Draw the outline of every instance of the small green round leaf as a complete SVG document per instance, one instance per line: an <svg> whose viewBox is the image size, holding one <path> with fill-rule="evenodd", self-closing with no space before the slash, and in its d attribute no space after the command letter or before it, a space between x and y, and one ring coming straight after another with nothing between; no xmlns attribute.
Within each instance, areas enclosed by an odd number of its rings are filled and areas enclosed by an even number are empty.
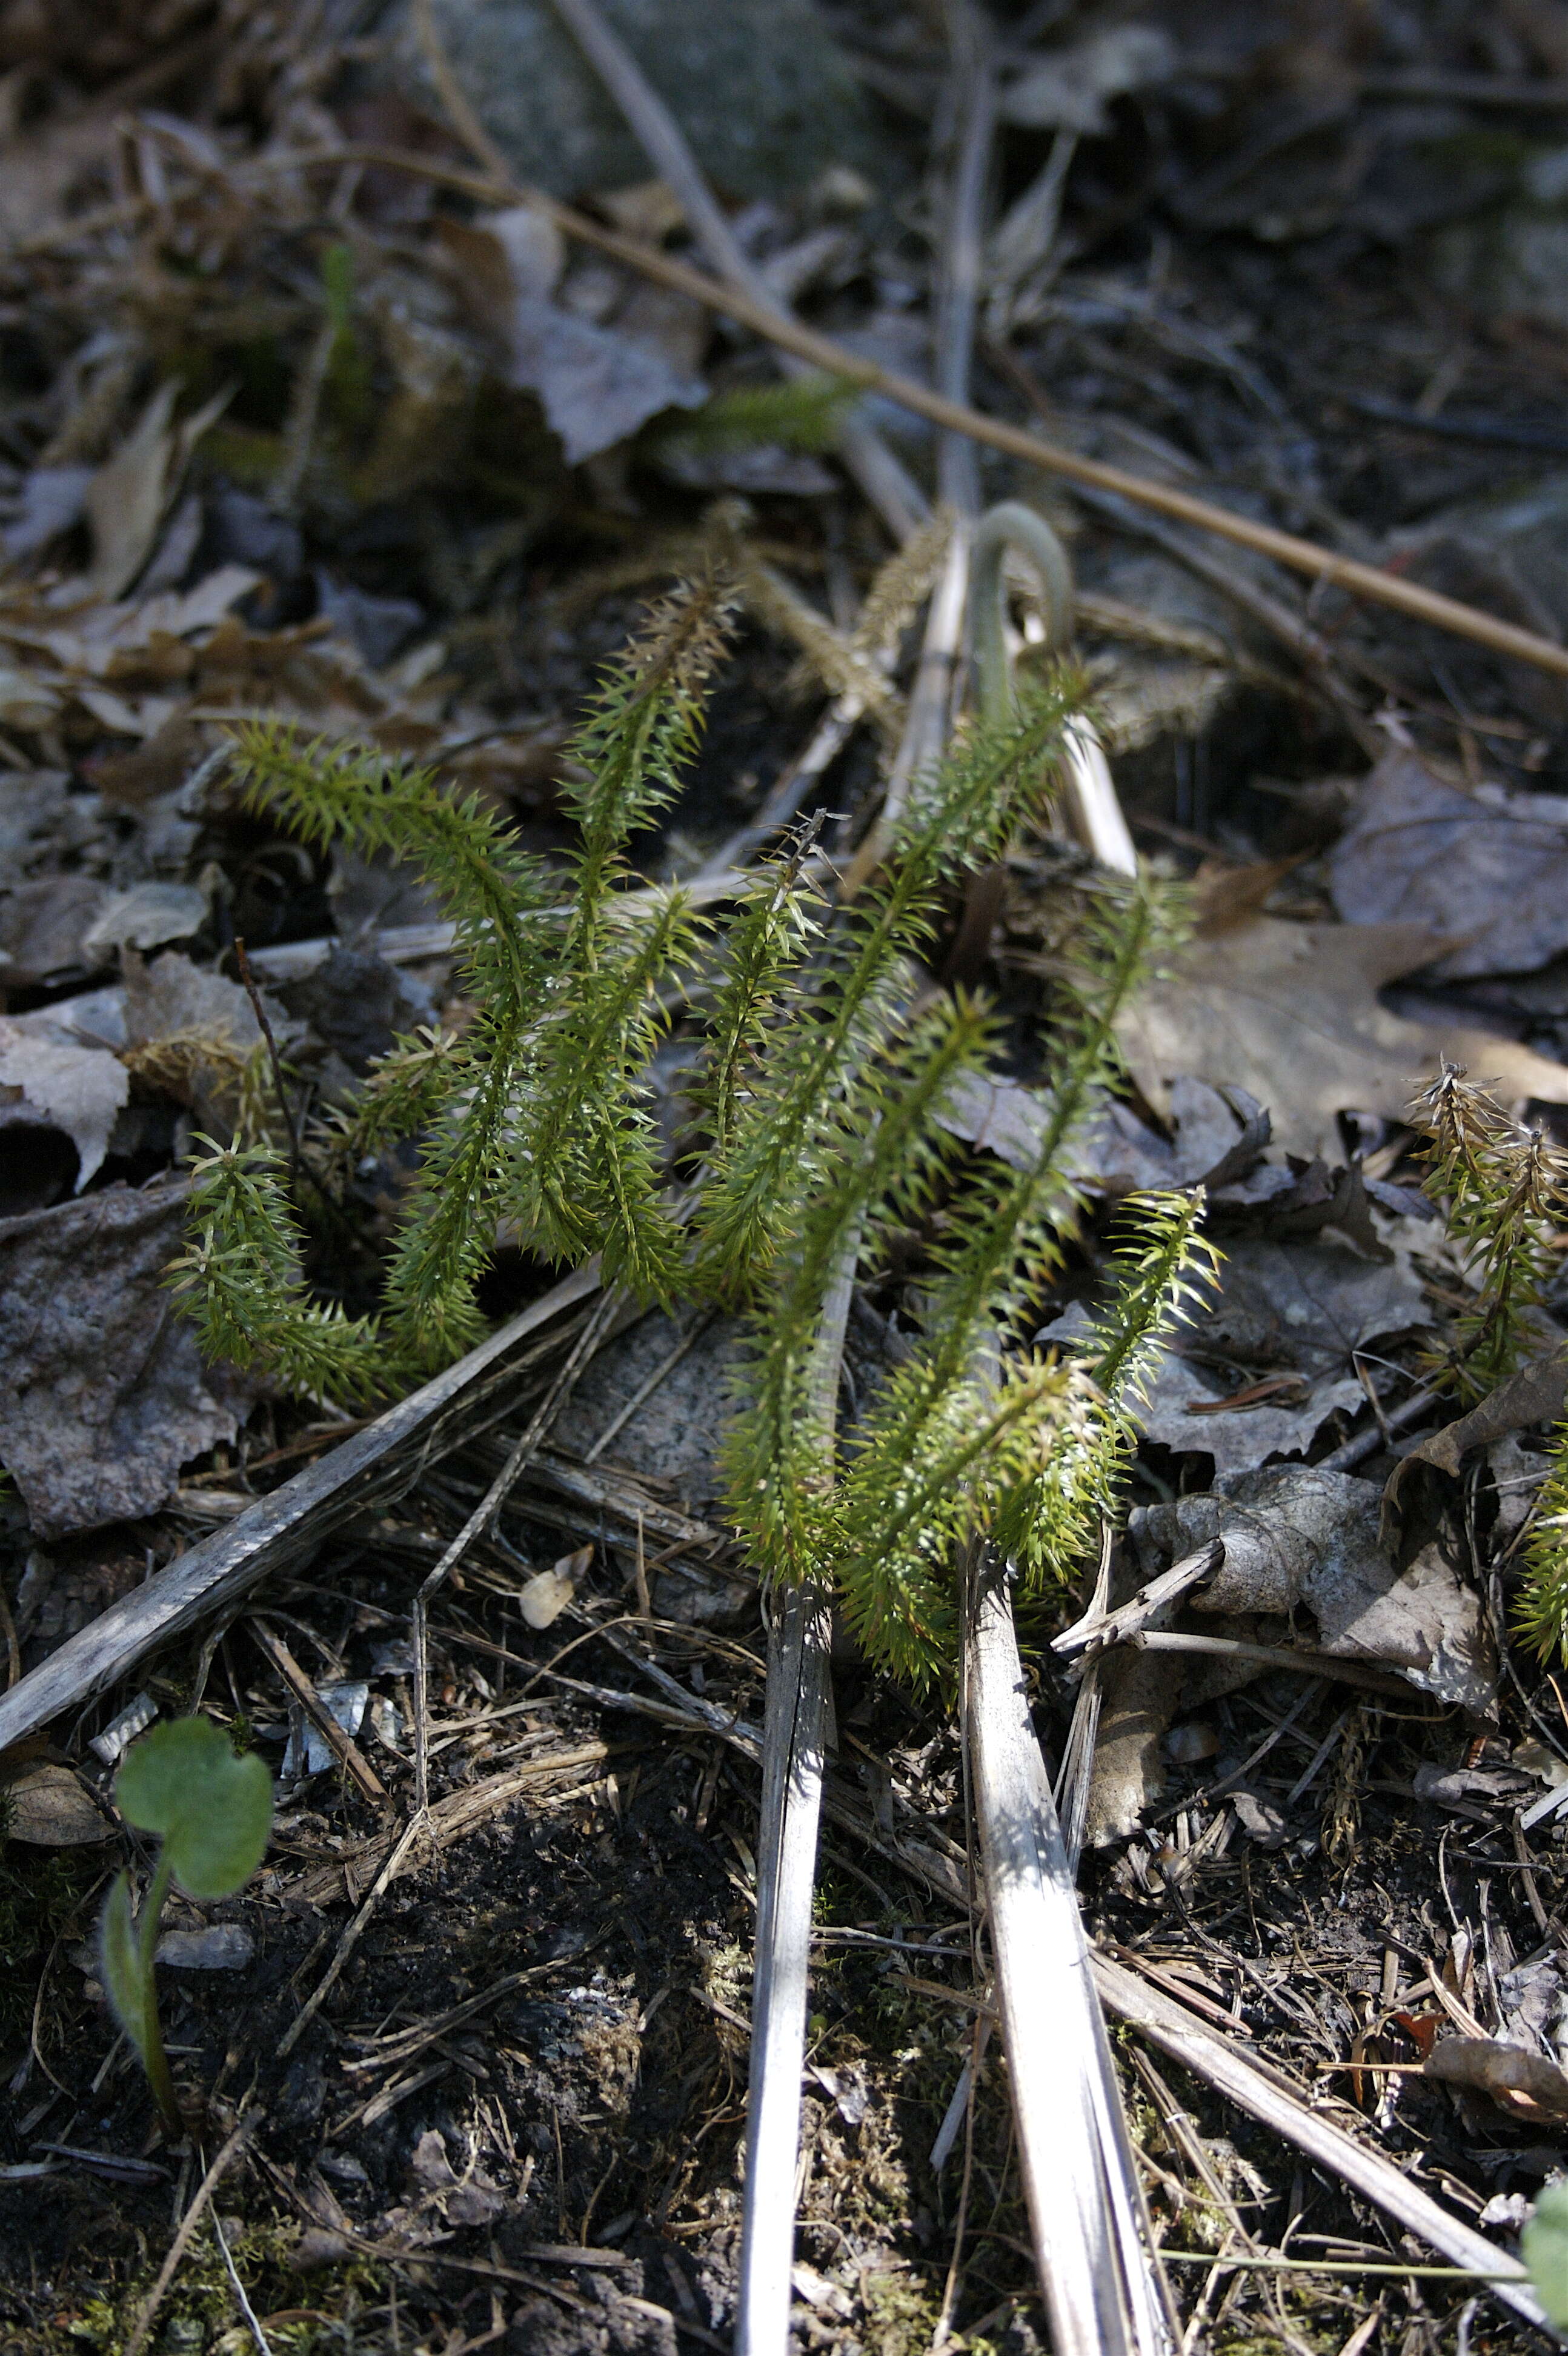
<svg viewBox="0 0 1568 2356"><path fill-rule="evenodd" d="M128 1821L142 1830L161 1835L171 1871L187 1892L195 1898L219 1898L238 1891L261 1862L272 1825L272 1780L263 1762L254 1755L236 1756L225 1732L200 1716L159 1725L132 1747L122 1764L115 1783L115 1801Z"/></svg>
<svg viewBox="0 0 1568 2356"><path fill-rule="evenodd" d="M1554 2327L1568 2329L1568 2181L1561 2179L1545 2185L1520 2236L1521 2252L1541 2302Z"/></svg>

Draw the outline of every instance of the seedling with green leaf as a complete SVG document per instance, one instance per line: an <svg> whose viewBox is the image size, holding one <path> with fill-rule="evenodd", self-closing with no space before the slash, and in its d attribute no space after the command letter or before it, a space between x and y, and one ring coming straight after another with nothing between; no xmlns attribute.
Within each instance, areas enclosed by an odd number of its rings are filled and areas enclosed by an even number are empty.
<svg viewBox="0 0 1568 2356"><path fill-rule="evenodd" d="M219 1899L238 1891L260 1864L271 1829L272 1778L260 1757L236 1755L226 1734L206 1718L195 1717L158 1726L129 1751L116 1778L114 1797L122 1814L138 1830L162 1836L163 1848L139 1912L133 1914L130 1874L120 1874L105 1904L101 1927L101 1954L105 1987L120 2025L137 2050L166 2129L176 2139L186 2132L159 2024L155 1962L159 1920L172 1882L194 1899Z"/></svg>
<svg viewBox="0 0 1568 2356"><path fill-rule="evenodd" d="M1560 2331L1568 2330L1568 2182L1560 2178L1545 2184L1521 2233L1520 2248L1535 2290L1552 2325Z"/></svg>

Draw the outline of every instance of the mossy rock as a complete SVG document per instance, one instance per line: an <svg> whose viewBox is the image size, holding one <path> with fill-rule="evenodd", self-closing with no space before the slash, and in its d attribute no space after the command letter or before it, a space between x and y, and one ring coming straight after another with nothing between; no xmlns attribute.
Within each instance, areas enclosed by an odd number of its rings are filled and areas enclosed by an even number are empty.
<svg viewBox="0 0 1568 2356"><path fill-rule="evenodd" d="M848 164L885 190L901 173L897 148L880 133L851 70L809 0L603 0L603 13L681 123L700 165L722 194L752 198L797 189L831 164ZM628 185L651 177L646 157L547 0L433 0L432 16L460 86L519 178L563 197ZM438 115L443 111L421 52L408 0L393 0L379 28L389 42L393 72L404 93Z"/></svg>

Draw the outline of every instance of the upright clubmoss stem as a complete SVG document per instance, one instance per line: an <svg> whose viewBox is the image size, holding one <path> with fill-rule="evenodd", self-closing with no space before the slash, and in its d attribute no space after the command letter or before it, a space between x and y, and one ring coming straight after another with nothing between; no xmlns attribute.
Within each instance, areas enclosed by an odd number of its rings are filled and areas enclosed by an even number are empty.
<svg viewBox="0 0 1568 2356"><path fill-rule="evenodd" d="M745 2192L737 2321L737 2356L784 2356L788 2341L812 1911L830 1689L831 1613L827 1590L816 1580L777 1590L780 1607L771 1640L765 1706ZM860 1237L858 1221L844 1244L824 1298L806 1397L823 1488L832 1482L837 1393Z"/></svg>

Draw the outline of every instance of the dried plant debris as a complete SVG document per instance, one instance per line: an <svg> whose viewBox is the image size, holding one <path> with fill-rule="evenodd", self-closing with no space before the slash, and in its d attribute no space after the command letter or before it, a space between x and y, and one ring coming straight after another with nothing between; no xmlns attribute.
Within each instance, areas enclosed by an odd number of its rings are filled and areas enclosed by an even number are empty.
<svg viewBox="0 0 1568 2356"><path fill-rule="evenodd" d="M1568 948L1568 803L1536 794L1511 794L1494 783L1467 788L1443 781L1414 752L1394 747L1371 773L1360 788L1352 819L1331 856L1329 873L1337 907L1349 924L1420 924L1456 944L1425 970L1431 981L1534 969Z"/></svg>
<svg viewBox="0 0 1568 2356"><path fill-rule="evenodd" d="M1285 1244L1243 1236L1227 1239L1217 1286L1189 1308L1154 1363L1139 1419L1145 1437L1179 1454L1211 1456L1218 1474L1241 1472L1280 1457L1305 1453L1333 1417L1352 1417L1368 1400L1357 1355L1377 1344L1392 1345L1430 1325L1433 1313L1411 1254L1422 1226L1408 1219L1385 1224L1375 1258L1329 1237ZM1083 1312L1073 1312L1041 1330L1041 1341L1071 1343L1083 1327Z"/></svg>
<svg viewBox="0 0 1568 2356"><path fill-rule="evenodd" d="M1298 1609L1311 1613L1323 1652L1394 1667L1413 1685L1480 1718L1495 1712L1498 1668L1478 1599L1433 1541L1403 1569L1382 1536L1381 1494L1376 1484L1317 1467L1281 1465L1223 1478L1209 1496L1189 1496L1135 1512L1128 1527L1142 1561L1152 1571L1161 1555L1182 1556L1219 1536L1226 1547L1226 1561L1211 1583L1191 1600L1194 1612L1274 1619L1288 1631Z"/></svg>
<svg viewBox="0 0 1568 2356"><path fill-rule="evenodd" d="M141 1193L119 1186L66 1205L0 1221L0 1280L8 1305L0 1347L0 1455L28 1509L34 1534L46 1540L153 1512L173 1494L180 1467L216 1443L232 1440L255 1394L254 1386L202 1364L192 1333L175 1314L163 1278L182 1237L187 1187L176 1180Z"/></svg>
<svg viewBox="0 0 1568 2356"><path fill-rule="evenodd" d="M1257 1679L1267 1666L1257 1647L1296 1649L1386 1669L1483 1721L1496 1715L1498 1663L1479 1598L1432 1541L1403 1568L1383 1533L1378 1484L1305 1465L1282 1465L1221 1477L1212 1492L1134 1511L1128 1529L1143 1579L1219 1537L1226 1559L1216 1578L1182 1604L1194 1634L1222 1639L1214 1653L1134 1652L1110 1657L1087 1828L1100 1846L1129 1837L1164 1791L1168 1769L1163 1742L1175 1719ZM1278 1811L1254 1790L1237 1803L1246 1830L1267 1846L1282 1846L1287 1832Z"/></svg>
<svg viewBox="0 0 1568 2356"><path fill-rule="evenodd" d="M1197 940L1173 962L1170 978L1142 993L1121 1023L1121 1037L1130 1067L1149 1104L1163 1110L1175 1076L1194 1072L1216 1086L1240 1086L1269 1109L1276 1144L1303 1157L1337 1154L1339 1115L1354 1110L1399 1119L1422 1076L1435 1072L1445 1056L1467 1066L1506 1098L1568 1103L1564 1067L1509 1040L1453 1024L1416 1023L1388 1012L1376 994L1384 985L1419 971L1448 952L1452 937L1413 924L1323 926L1262 916L1239 928Z"/></svg>
<svg viewBox="0 0 1568 2356"><path fill-rule="evenodd" d="M344 1436L345 1416L203 1369L168 1313L193 1132L227 1138L242 1111L283 1146L283 1115L229 944L246 941L306 1159L400 1037L471 1038L485 1012L454 994L449 911L414 870L304 842L239 805L225 770L229 735L251 718L367 749L371 776L405 755L554 860L568 846L570 741L644 586L722 560L746 616L681 799L630 847L638 879L690 873L757 829L808 745L803 802L837 873L869 826L907 705L946 524L898 559L838 455L848 402L836 384L779 382L756 340L480 184L488 139L525 186L542 183L649 247L700 258L654 169L551 0L293 9L0 1L0 1678L133 1597L197 1533L227 1529ZM1211 1532L1227 1560L1083 1676L1050 1639L1087 1593L1022 1614L1042 1743L1099 1707L1085 1916L1127 1968L1284 2076L1505 2247L1561 2161L1564 1965L1560 1670L1548 1682L1520 1619L1563 1398L1560 1222L1542 1216L1529 1330L1468 1387L1440 1387L1475 1312L1475 1237L1422 1184L1412 1093L1445 1054L1556 1121L1568 1099L1568 708L1561 681L1084 492L983 458L985 498L1042 498L1073 550L1078 641L1095 714L1141 855L1189 879L1196 930L1123 1027L1131 1076L1095 1097L1070 1172L1083 1221L1014 1337L1072 1347L1124 1195L1198 1185L1225 1255L1149 1382L1143 1436L1116 1496L1118 1595ZM414 1593L505 1463L520 1426L504 1416L269 1577L255 1621L213 1615L0 1764L0 2322L20 2356L126 2342L200 2171L148 2140L145 2100L116 2054L89 1938L122 1836L111 1773L138 1730L196 1706L286 1772L290 1791L261 1879L239 1900L171 1908L159 1947L177 2065L209 2096L203 2151L248 2088L247 2136L213 2206L271 2346L581 2355L725 2342L733 2325L766 1605L724 1530L717 1451L738 1334L655 1310L603 1347L493 1527L432 1606L427 1683L432 1813L408 1826ZM924 381L950 383L955 307L938 298L946 141L963 100L947 35L994 34L978 400L1059 441L1345 550L1559 641L1568 628L1560 10L914 8L902 0L595 0L667 101L736 237L778 300ZM835 1646L836 1754L818 1880L793 2338L808 2350L901 2356L947 2338L1028 2356L1039 2336L1005 2077L973 1982L962 1762L946 1708ZM1117 2051L1184 2332L1193 2347L1514 2355L1486 2285L1189 2265L1285 2249L1299 2263L1410 2265L1391 2227L1195 2080L1168 2084L1138 2035ZM954 1094L951 1167L984 1183L1032 1160L1054 1106L1041 1043L1094 881L1066 844L1025 833L1001 890L947 915L932 969L995 1001L1009 1071ZM848 1430L919 1331L945 1180L858 1296L839 1398ZM422 1143L328 1174L308 1266L371 1307L374 1264ZM215 2239L195 2234L147 2345L236 2356L248 2332ZM665 1145L681 1130L707 972L674 993L654 1073ZM498 1321L547 1280L509 1233L484 1276L482 1314ZM936 436L891 403L865 402L929 498ZM1049 665L1034 588L1015 581L1024 665Z"/></svg>
<svg viewBox="0 0 1568 2356"><path fill-rule="evenodd" d="M42 1025L27 1031L0 1016L0 1199L9 1210L27 1206L29 1131L54 1131L66 1137L75 1151L77 1164L71 1191L79 1194L102 1165L118 1119L130 1098L130 1079L123 1065L109 1051L78 1044L64 1029L41 1036Z"/></svg>
<svg viewBox="0 0 1568 2356"><path fill-rule="evenodd" d="M1271 1132L1269 1116L1243 1088L1218 1089L1185 1074L1171 1084L1168 1112L1173 1137L1168 1142L1116 1097L1101 1095L1079 1131L1073 1158L1075 1176L1093 1191L1114 1197L1147 1189L1201 1184L1218 1204L1239 1205L1289 1192L1295 1181L1278 1164L1257 1175ZM1051 1120L1051 1091L976 1073L962 1075L950 1091L938 1123L951 1133L1019 1168L1030 1167Z"/></svg>
<svg viewBox="0 0 1568 2356"><path fill-rule="evenodd" d="M1568 1347L1559 1347L1534 1360L1504 1379L1471 1409L1413 1444L1390 1478L1390 1497L1395 1494L1405 1465L1424 1462L1456 1476L1471 1452L1486 1449L1495 1467L1499 1462L1495 1450L1520 1430L1560 1423L1568 1392ZM1508 1462L1511 1472L1517 1471L1518 1449L1516 1442Z"/></svg>

